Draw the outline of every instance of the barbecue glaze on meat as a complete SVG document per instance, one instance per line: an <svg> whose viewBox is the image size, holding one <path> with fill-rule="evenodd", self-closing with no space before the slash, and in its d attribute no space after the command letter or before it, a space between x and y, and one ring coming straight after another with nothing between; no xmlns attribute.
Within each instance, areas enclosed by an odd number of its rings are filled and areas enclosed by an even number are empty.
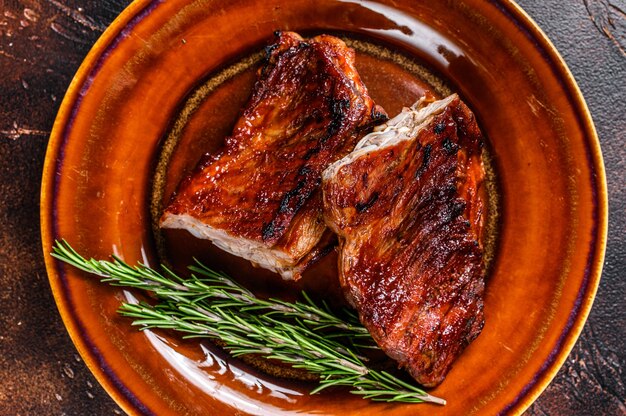
<svg viewBox="0 0 626 416"><path fill-rule="evenodd" d="M267 62L259 71L252 95L224 146L217 154L207 154L191 176L182 181L177 192L161 218L161 227L186 229L198 238L209 239L221 249L252 261L255 265L278 272L286 279L297 279L310 260L315 258L324 247L316 247L326 229L321 213L321 174L326 167L351 151L364 131L376 122L386 119L384 111L373 103L354 66L355 53L342 40L324 34L307 40L292 32L277 33L277 42L267 48Z"/></svg>
<svg viewBox="0 0 626 416"><path fill-rule="evenodd" d="M443 380L453 362L470 342L478 336L483 326L484 269L482 255L484 193L481 189L484 173L481 155L482 137L473 115L455 94L420 109L407 109L362 139L353 152L327 169L323 175L324 214L329 227L338 234L340 243L339 272L341 285L348 300L358 311L361 320L382 349L421 384L428 387L436 386Z"/></svg>

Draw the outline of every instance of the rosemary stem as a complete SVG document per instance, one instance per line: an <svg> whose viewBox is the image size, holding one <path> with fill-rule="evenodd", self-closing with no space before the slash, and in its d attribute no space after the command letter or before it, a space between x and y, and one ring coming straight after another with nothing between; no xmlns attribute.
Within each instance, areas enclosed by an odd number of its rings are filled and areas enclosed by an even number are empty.
<svg viewBox="0 0 626 416"><path fill-rule="evenodd" d="M154 305L146 303L122 303L118 313L133 319L133 324L143 329L158 328L179 331L186 337L203 337L220 341L233 356L256 354L281 361L319 376L319 386L312 390L311 395L333 386L349 386L354 394L376 401L416 403L425 402L445 404L445 400L435 397L389 373L368 368L354 340L366 348L377 347L366 330L350 313L344 318L340 317L325 304L317 305L306 293L302 293L303 301L291 303L276 299L263 300L225 275L214 271L199 262L189 267L192 275L186 280L164 266L158 271L142 264L133 267L113 255L113 261L86 259L79 254L65 241L55 243L51 255L83 271L99 276L102 281L113 285L150 291L155 294L158 302Z"/></svg>

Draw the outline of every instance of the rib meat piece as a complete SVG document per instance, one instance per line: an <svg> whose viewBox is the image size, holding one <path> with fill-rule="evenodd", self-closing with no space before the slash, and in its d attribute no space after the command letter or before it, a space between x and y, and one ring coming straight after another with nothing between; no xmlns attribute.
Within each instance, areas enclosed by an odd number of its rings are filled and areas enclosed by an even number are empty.
<svg viewBox="0 0 626 416"><path fill-rule="evenodd" d="M252 95L224 146L217 154L207 154L192 174L181 182L177 192L161 218L161 227L186 229L198 238L209 239L221 249L252 261L255 265L278 272L286 279L297 279L309 260L315 258L324 247L316 247L326 229L321 213L321 173L328 165L344 156L353 149L363 131L387 115L372 101L354 66L355 52L337 38L323 34L306 41L294 32L277 33L278 41L267 48L267 62L259 71Z"/></svg>
<svg viewBox="0 0 626 416"><path fill-rule="evenodd" d="M436 386L443 380L453 362L468 344L478 336L484 323L483 310L484 272L482 247L484 192L480 190L484 175L481 153L483 140L473 114L455 95L421 108L404 109L402 113L363 138L352 153L329 167L323 174L324 215L329 227L338 234L340 247L339 264L340 281L347 299L357 310L362 321L382 349L421 384L428 387Z"/></svg>

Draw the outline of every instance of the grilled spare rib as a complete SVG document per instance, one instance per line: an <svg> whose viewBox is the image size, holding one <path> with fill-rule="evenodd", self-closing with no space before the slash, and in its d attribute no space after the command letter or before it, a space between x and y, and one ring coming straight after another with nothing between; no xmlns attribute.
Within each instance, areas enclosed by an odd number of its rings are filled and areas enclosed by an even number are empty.
<svg viewBox="0 0 626 416"><path fill-rule="evenodd" d="M484 192L480 190L484 175L481 153L483 138L472 113L456 94L421 108L419 104L405 109L397 116L362 139L353 152L330 166L323 174L324 215L328 226L339 235L339 278L346 298L357 310L362 321L382 349L422 385L432 387L440 383L464 348L479 335L484 323L483 310L484 273L482 240L483 226Z"/></svg>
<svg viewBox="0 0 626 416"><path fill-rule="evenodd" d="M255 265L280 273L284 279L297 279L309 260L316 257L316 247L326 229L321 212L321 174L328 165L349 153L363 134L374 122L387 119L385 112L372 101L354 66L355 53L338 38L322 35L306 40L292 32L278 32L276 43L266 48L268 60L260 70L251 96L232 132L219 152L205 155L191 175L183 180L160 220L161 227L186 229L196 237L210 240L221 249L249 260Z"/></svg>

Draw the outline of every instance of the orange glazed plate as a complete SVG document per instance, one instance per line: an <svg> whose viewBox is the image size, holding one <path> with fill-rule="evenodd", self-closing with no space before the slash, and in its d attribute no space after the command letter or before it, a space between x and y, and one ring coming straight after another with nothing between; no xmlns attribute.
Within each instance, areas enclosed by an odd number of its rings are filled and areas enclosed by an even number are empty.
<svg viewBox="0 0 626 416"><path fill-rule="evenodd" d="M603 162L596 133L582 95L561 57L535 23L510 0L412 1L282 1L142 0L131 3L97 42L72 81L56 120L45 160L41 209L43 247L52 290L68 331L91 371L120 406L130 414L265 414L416 415L521 414L550 382L574 345L592 305L601 273L607 230L607 201ZM314 297L338 298L335 259L332 255L307 272L300 284L284 284L276 277L180 232L160 233L152 221L182 178L204 152L216 150L233 125L252 88L254 73L275 30L292 30L308 36L326 32L344 38L357 52L357 68L374 99L392 116L428 91L439 97L457 91L476 115L487 140L490 239L484 330L458 360L444 382L430 393L447 400L447 406L373 403L340 389L309 395L314 384L265 374L202 340L184 341L174 333L139 331L115 313L121 302L139 294L111 287L48 256L55 239L64 238L86 257L106 258L114 252L130 263L168 261L180 269L193 255L243 281L260 292L283 296L304 288Z"/></svg>

